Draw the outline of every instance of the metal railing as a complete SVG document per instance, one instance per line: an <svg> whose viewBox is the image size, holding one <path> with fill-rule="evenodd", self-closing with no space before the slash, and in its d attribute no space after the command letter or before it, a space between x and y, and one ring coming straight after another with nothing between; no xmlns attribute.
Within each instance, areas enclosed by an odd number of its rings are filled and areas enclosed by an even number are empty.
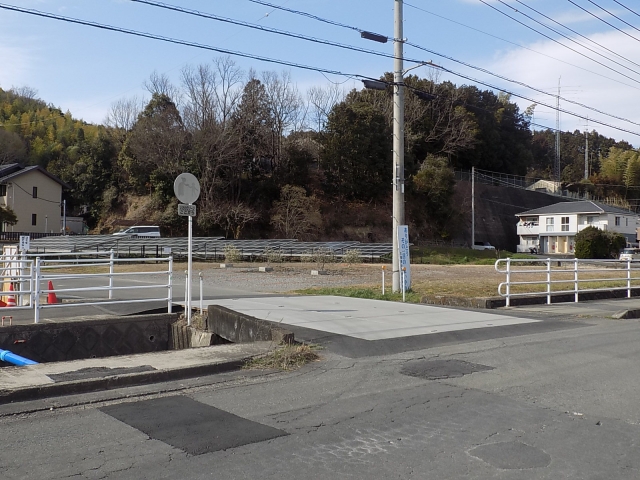
<svg viewBox="0 0 640 480"><path fill-rule="evenodd" d="M508 258L496 260L495 265L496 272L506 274L506 280L498 285L498 294L506 299L506 306L510 306L512 297L546 296L546 303L551 304L553 295L569 294L574 296L574 302L579 302L579 293L596 292L625 291L628 298L632 297L632 289L640 287L640 263L629 261L580 259L516 259Z"/></svg>
<svg viewBox="0 0 640 480"><path fill-rule="evenodd" d="M168 312L172 313L172 291L173 257L143 258L116 258L113 251L82 254L78 253L42 255L0 256L0 269L3 273L1 294L5 297L13 297L17 304L10 309L34 309L34 322L39 323L41 309L68 307L104 305L166 301ZM167 283L141 282L135 285L115 286L114 281L119 278L130 277L138 278L151 275L167 275ZM116 272L115 268L119 265L149 262L160 264L166 264L166 268L150 271ZM160 297L143 296L129 299L116 298L113 294L122 291L146 291L151 289L166 289L166 296ZM80 295L72 302L60 303L43 303L41 296L72 293ZM55 289L49 286L61 281L79 281L81 285ZM106 295L105 299L95 299L83 297L87 292L98 292ZM102 272L85 272L95 268L109 270ZM7 283L11 286L5 289Z"/></svg>

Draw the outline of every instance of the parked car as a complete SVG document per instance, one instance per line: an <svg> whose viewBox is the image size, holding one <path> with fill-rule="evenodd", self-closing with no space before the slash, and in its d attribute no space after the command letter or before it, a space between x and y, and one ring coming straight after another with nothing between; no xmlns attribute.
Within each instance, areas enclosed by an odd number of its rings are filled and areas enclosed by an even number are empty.
<svg viewBox="0 0 640 480"><path fill-rule="evenodd" d="M488 242L475 242L472 248L476 250L495 250L495 247L493 246Z"/></svg>
<svg viewBox="0 0 640 480"><path fill-rule="evenodd" d="M621 253L619 259L622 260L626 261L631 260L640 260L640 248L625 248Z"/></svg>
<svg viewBox="0 0 640 480"><path fill-rule="evenodd" d="M161 237L160 228L157 226L136 226L127 228L113 234L117 236L142 237Z"/></svg>

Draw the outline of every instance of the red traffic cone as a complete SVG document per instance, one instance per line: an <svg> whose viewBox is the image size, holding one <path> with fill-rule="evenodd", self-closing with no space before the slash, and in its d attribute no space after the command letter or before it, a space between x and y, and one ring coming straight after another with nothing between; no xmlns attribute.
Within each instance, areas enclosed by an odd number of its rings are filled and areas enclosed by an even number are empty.
<svg viewBox="0 0 640 480"><path fill-rule="evenodd" d="M50 304L57 304L58 300L56 294L53 292L54 288L52 281L48 281L48 290L50 290L47 297L47 303Z"/></svg>
<svg viewBox="0 0 640 480"><path fill-rule="evenodd" d="M16 307L17 305L15 295L8 294L7 299L6 306L9 307ZM9 282L9 292L13 292L14 291L13 284Z"/></svg>

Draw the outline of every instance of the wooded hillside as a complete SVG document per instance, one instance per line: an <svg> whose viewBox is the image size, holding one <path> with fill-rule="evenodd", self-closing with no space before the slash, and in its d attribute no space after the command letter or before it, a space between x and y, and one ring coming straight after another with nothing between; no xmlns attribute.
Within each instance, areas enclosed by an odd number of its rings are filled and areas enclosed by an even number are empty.
<svg viewBox="0 0 640 480"><path fill-rule="evenodd" d="M270 237L389 241L391 220L392 91L364 90L345 92L335 85L310 88L303 96L287 73L241 71L230 58L219 58L210 63L183 69L179 86L154 72L145 83L150 97L144 101L134 98L116 101L103 125L87 124L38 98L36 92L26 87L0 91L0 163L39 164L74 187L65 194L70 214L83 214L93 230L108 233L117 218L128 218L136 222L160 224L169 234L185 220L177 216L172 180L184 170L197 175L203 188L198 203L197 234L233 237ZM555 132L529 130L534 105L523 114L507 95L415 76L406 77L406 136L407 220L416 239L449 238L465 224L452 200L455 181L452 170L476 168L539 178L550 178L555 154ZM640 180L640 154L628 144L590 132L591 165L589 181L584 181L584 134L576 131L561 133L563 182L604 196L637 197Z"/></svg>

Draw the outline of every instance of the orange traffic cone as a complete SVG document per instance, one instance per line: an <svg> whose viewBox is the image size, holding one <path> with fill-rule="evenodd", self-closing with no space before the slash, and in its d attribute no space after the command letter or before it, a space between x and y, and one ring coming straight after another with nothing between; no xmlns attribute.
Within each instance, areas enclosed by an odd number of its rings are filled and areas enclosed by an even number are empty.
<svg viewBox="0 0 640 480"><path fill-rule="evenodd" d="M57 304L58 300L55 293L53 292L54 288L52 281L48 281L48 290L50 290L47 297L47 303L50 304Z"/></svg>
<svg viewBox="0 0 640 480"><path fill-rule="evenodd" d="M7 299L6 306L9 307L16 307L17 305L15 295L8 294ZM13 284L9 282L9 292L13 292L14 291Z"/></svg>

